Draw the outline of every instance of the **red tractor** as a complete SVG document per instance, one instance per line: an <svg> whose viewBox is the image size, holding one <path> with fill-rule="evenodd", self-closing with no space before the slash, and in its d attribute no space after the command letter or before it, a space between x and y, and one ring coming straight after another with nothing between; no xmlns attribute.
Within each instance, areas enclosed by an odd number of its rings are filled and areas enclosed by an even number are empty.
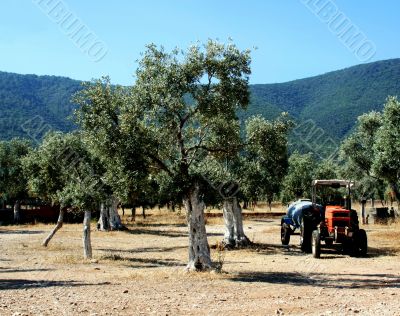
<svg viewBox="0 0 400 316"><path fill-rule="evenodd" d="M354 185L354 182L347 180L312 180L312 203L315 208L321 209L319 223L310 223L308 228L312 230L311 235L311 249L314 258L319 258L321 253L321 243L323 240L326 246L332 246L333 243L342 244L344 251L352 255L363 256L367 255L367 236L365 230L359 228L359 224L357 212L351 208L351 189Z"/></svg>
<svg viewBox="0 0 400 316"><path fill-rule="evenodd" d="M300 244L301 250L308 253L311 252L315 258L319 258L321 253L321 242L323 241L328 248L334 244L341 244L344 251L352 255L359 255L364 256L367 252L367 236L365 230L359 228L359 224L357 212L351 208L351 189L354 185L354 182L346 180L314 180L312 183L312 200L298 200L290 205L286 215L282 217L281 224L281 241L283 245L288 245L290 241L290 236L294 234L298 229L300 237Z"/></svg>

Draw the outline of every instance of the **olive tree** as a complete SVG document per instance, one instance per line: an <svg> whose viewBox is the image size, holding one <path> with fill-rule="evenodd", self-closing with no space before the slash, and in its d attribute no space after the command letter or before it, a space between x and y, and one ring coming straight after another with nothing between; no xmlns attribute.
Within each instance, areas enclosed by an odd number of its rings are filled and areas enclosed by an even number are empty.
<svg viewBox="0 0 400 316"><path fill-rule="evenodd" d="M27 181L22 168L22 159L31 152L31 147L29 141L20 139L13 139L10 141L0 141L0 199L4 202L10 202L14 204L14 223L20 223L20 206L21 200L28 197L26 186Z"/></svg>
<svg viewBox="0 0 400 316"><path fill-rule="evenodd" d="M373 171L373 163L377 153L374 145L376 141L377 132L382 125L382 114L378 112L372 111L358 117L356 126L353 133L342 142L340 150L340 157L343 162L341 170L342 175L347 178L352 179L357 181L355 192L358 196L363 204L363 210L365 206L365 202L368 197L373 199L377 197L384 198L385 185L384 180ZM363 211L363 219L366 213Z"/></svg>
<svg viewBox="0 0 400 316"><path fill-rule="evenodd" d="M375 154L374 143L375 145L376 134L382 123L382 117L381 113L372 111L372 112L358 116L357 123L354 132L346 139L342 143L340 150L341 159L345 161L345 167L352 177L356 177L358 180L365 176L372 177L374 176L372 169L372 165L374 160Z"/></svg>
<svg viewBox="0 0 400 316"><path fill-rule="evenodd" d="M220 158L234 156L239 148L240 143L239 126L236 111L247 106L249 101L248 78L250 71L250 51L240 51L232 42L226 45L209 40L204 46L194 45L185 52L175 50L170 53L153 45L149 45L140 62L136 74L136 82L133 88L132 98L122 115L122 127L129 136L141 135L142 143L137 152L147 160L152 173L162 173L170 179L170 183L177 189L177 194L181 199L186 210L189 236L189 262L187 266L188 270L204 270L212 267L205 225L203 193L201 189L202 176L199 171L199 165L208 157L216 157Z"/></svg>
<svg viewBox="0 0 400 316"><path fill-rule="evenodd" d="M60 207L60 213L58 221L54 228L43 242L43 246L47 246L49 242L56 232L62 227L65 210L67 208L84 213L84 225L83 234L84 258L91 258L92 254L90 238L90 225L91 213L97 209L99 204L109 192L111 190L101 181L105 171L99 160L87 150L87 146L82 140L81 135L77 133L67 134L57 132L46 135L41 145L29 155L25 157L23 163L25 173L28 179L28 187L31 193L42 199Z"/></svg>
<svg viewBox="0 0 400 316"><path fill-rule="evenodd" d="M268 200L275 194L279 193L282 178L286 172L288 155L287 150L287 134L292 124L284 112L279 118L273 121L269 121L260 116L252 117L246 121L245 134L242 140L241 149L236 156L226 159L208 159L204 161L202 171L213 190L217 192L218 201L222 204L225 227L225 232L223 244L228 247L243 247L250 243L243 229L242 210L239 200L244 199L257 201L264 198Z"/></svg>
<svg viewBox="0 0 400 316"><path fill-rule="evenodd" d="M375 154L373 158L372 167L372 171L379 177L387 181L391 189L395 199L399 202L400 196L398 186L400 178L400 159L399 161L400 153L400 103L396 97L388 97L382 113L381 120L382 125L379 128L376 133L373 149Z"/></svg>
<svg viewBox="0 0 400 316"><path fill-rule="evenodd" d="M274 196L280 193L283 179L287 172L288 166L288 134L294 123L289 118L287 113L282 113L280 117L273 121L269 121L264 118L259 116L249 119L246 123L246 145L244 153L245 159L245 166L243 176L243 188L248 199L255 201L262 199L266 199L270 207Z"/></svg>
<svg viewBox="0 0 400 316"><path fill-rule="evenodd" d="M111 85L109 77L105 77L92 83L86 83L83 90L78 93L73 100L80 106L75 112L76 121L80 125L82 133L89 150L101 161L105 168L104 182L112 188L112 195L102 203L99 225L101 230L121 228L121 224L116 207L119 203L132 205L133 209L138 205L145 189L149 184L148 160L142 153L142 148L148 145L148 140L138 125L132 133L127 133L122 126L127 104L132 104L132 89ZM142 111L132 112L131 119L142 119ZM113 207L106 212L105 209L107 205L112 203Z"/></svg>

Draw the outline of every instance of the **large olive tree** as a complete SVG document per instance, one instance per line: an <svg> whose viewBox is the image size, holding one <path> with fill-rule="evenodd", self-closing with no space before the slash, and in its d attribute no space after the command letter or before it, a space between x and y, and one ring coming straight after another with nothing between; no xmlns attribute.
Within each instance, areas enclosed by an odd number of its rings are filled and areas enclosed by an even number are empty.
<svg viewBox="0 0 400 316"><path fill-rule="evenodd" d="M189 258L188 269L204 270L212 267L204 219L204 204L202 196L202 177L198 169L199 164L210 155L220 157L234 155L239 147L240 139L236 111L240 108L245 108L249 101L248 78L250 71L250 58L249 51L241 51L233 44L224 45L210 40L203 46L193 45L185 52L175 50L170 53L153 45L148 46L138 66L135 85L119 107L112 122L106 120L105 124L112 124L111 129L117 129L121 141L107 141L106 131L95 122L87 124L106 102L120 102L111 96L104 99L101 91L84 95L81 120L81 124L93 142L105 142L103 156L109 155L111 150L129 155L116 159L110 153L116 168L121 165L121 170L137 175L142 170L148 170L155 180L159 179L168 190L175 195L172 200L180 199L186 208L189 233ZM101 149L97 154L102 155ZM132 163L127 163L130 158Z"/></svg>
<svg viewBox="0 0 400 316"><path fill-rule="evenodd" d="M176 188L186 210L189 236L189 257L188 270L204 270L212 267L205 226L203 197L200 184L203 180L198 167L208 157L227 157L234 156L239 148L240 143L238 119L236 113L239 108L245 108L249 101L248 78L250 71L250 51L241 51L233 44L224 45L210 40L203 46L192 45L185 53L178 50L168 53L154 45L148 46L136 72L136 82L133 88L132 99L128 104L122 116L124 131L133 137L138 133L142 135L143 143L138 149L138 154L147 158L152 173L162 173L170 179L170 183Z"/></svg>

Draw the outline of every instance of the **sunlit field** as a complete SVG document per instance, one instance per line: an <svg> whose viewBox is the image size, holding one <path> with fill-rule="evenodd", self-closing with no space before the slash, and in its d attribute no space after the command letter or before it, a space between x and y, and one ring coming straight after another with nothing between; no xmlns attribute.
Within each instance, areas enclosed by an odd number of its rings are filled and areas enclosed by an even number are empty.
<svg viewBox="0 0 400 316"><path fill-rule="evenodd" d="M395 313L398 309L400 290L400 274L398 270L400 255L400 223L384 225L365 225L369 239L369 255L365 258L353 258L333 249L325 250L320 261L298 250L298 236L293 236L290 247L281 247L279 232L280 218L275 216L244 217L245 233L254 244L249 248L230 251L220 250L217 246L224 235L223 217L212 217L207 219L207 231L213 261L222 265L221 273L213 272L189 273L184 270L187 260L187 231L184 212L154 209L147 211L145 220L138 209L135 222L131 221L130 210L126 210L123 219L126 231L98 232L92 222L93 260L82 260L81 224L67 224L59 231L46 249L39 244L53 225L42 224L1 227L0 292L1 296L0 315L53 315L60 312L69 315L80 313L90 315L127 315L150 314L161 315L230 314L234 315L304 314L317 315L334 313L347 314L356 311L372 314L383 309ZM269 212L263 206L257 212ZM279 211L281 206L275 205L273 210Z"/></svg>

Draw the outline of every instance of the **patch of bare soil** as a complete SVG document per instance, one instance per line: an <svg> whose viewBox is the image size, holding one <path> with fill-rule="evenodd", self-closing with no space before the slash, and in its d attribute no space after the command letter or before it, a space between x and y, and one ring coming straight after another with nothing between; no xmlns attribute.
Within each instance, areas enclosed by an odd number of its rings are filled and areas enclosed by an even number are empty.
<svg viewBox="0 0 400 316"><path fill-rule="evenodd" d="M365 258L353 258L342 254L339 249L325 250L320 261L298 250L299 236L293 236L289 247L280 246L279 218L267 218L245 219L245 230L248 236L257 245L249 249L226 251L211 250L213 259L223 262L223 273L186 273L184 268L187 260L187 236L184 216L154 212L145 220L139 219L136 223L127 222L128 230L119 232L102 232L92 231L92 241L95 259L89 262L82 260L81 225L65 225L56 235L46 250L40 243L52 226L40 224L32 226L0 226L0 315L238 315L351 315L355 314L372 315L400 315L400 225L379 226L371 225L365 227L369 236L370 254ZM214 218L208 221L207 231L210 245L216 244L224 236L222 219Z"/></svg>

